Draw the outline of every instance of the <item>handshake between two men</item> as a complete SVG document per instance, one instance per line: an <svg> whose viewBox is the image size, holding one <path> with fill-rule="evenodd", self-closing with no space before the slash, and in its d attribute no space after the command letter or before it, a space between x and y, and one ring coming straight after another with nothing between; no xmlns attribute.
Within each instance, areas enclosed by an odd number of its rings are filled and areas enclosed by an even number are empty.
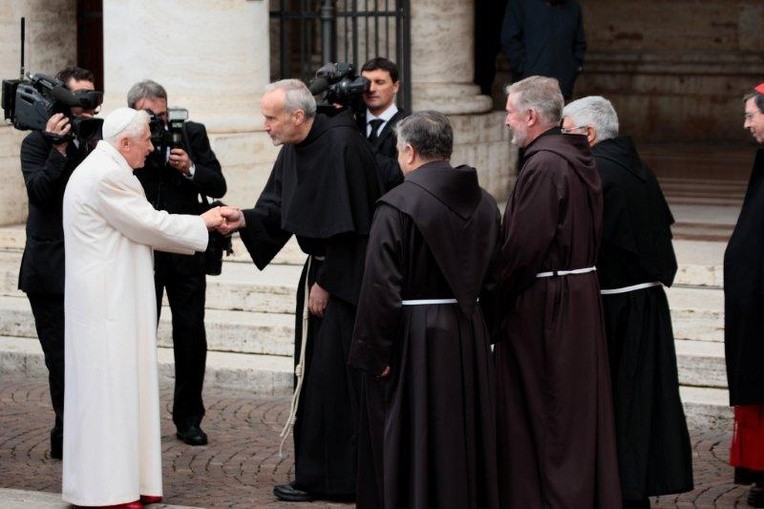
<svg viewBox="0 0 764 509"><path fill-rule="evenodd" d="M220 234L227 235L246 225L243 213L237 208L226 206L219 206L210 209L201 215L208 230L216 229Z"/></svg>

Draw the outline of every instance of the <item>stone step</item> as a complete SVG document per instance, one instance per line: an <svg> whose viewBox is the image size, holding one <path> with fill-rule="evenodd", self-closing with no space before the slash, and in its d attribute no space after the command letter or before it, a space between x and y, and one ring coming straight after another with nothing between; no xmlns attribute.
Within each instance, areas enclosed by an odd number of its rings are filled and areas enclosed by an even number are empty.
<svg viewBox="0 0 764 509"><path fill-rule="evenodd" d="M675 286L666 290L670 308L675 339L695 340L716 342L723 343L724 331L724 295L722 289Z"/></svg>
<svg viewBox="0 0 764 509"><path fill-rule="evenodd" d="M206 387L221 387L250 390L257 394L268 395L286 395L291 393L293 384L293 363L291 357L208 351L205 383ZM5 373L19 373L29 376L45 376L47 372L41 348L37 341L26 338L0 336L0 370ZM172 348L158 347L159 375L171 380L174 376L174 364Z"/></svg>
<svg viewBox="0 0 764 509"><path fill-rule="evenodd" d="M296 291L302 269L302 265L280 264L271 264L262 271L258 270L250 259L249 263L224 262L221 276L207 276L206 308L218 310L237 310L267 313L294 313ZM19 252L0 251L0 295L19 297L23 297L24 293L18 290L18 274L21 256ZM163 303L167 305L166 295Z"/></svg>
<svg viewBox="0 0 764 509"><path fill-rule="evenodd" d="M209 352L205 382L206 387L218 387L250 390L256 394L275 395L287 395L291 393L293 384L292 367L292 359L284 357L218 352ZM680 392L688 422L692 428L726 432L732 429L732 414L728 404L728 392L720 388L681 386ZM41 350L38 343L27 338L0 337L0 369L5 373L19 373L27 376L42 377L47 375ZM159 371L160 376L169 379L173 378L173 358L171 349L160 347L158 351Z"/></svg>
<svg viewBox="0 0 764 509"><path fill-rule="evenodd" d="M209 351L281 356L288 357L293 354L294 334L294 315L290 314L247 312L207 309L205 317L208 347ZM32 314L27 298L0 296L0 335L25 338L37 338ZM172 347L170 313L168 308L163 308L158 331L158 345L165 347Z"/></svg>
<svg viewBox="0 0 764 509"><path fill-rule="evenodd" d="M711 432L731 433L733 428L733 413L729 404L728 393L726 389L699 387L680 387L680 393L688 424L691 429L702 429Z"/></svg>
<svg viewBox="0 0 764 509"><path fill-rule="evenodd" d="M0 250L4 251L19 252L23 251L26 237L25 228L24 224L0 226ZM272 262L274 264L301 265L305 262L306 256L300 249L296 240L293 236L276 256ZM238 234L234 234L232 239L233 255L224 257L225 261L252 263L252 261Z"/></svg>
<svg viewBox="0 0 764 509"><path fill-rule="evenodd" d="M726 369L724 351L725 346L721 343L685 340L675 340L679 381L682 386L727 389Z"/></svg>

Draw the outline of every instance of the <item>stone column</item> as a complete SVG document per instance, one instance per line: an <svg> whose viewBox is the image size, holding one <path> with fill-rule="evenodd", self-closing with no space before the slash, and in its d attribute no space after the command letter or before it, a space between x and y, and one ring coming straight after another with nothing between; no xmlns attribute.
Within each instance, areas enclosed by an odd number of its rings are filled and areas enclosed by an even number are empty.
<svg viewBox="0 0 764 509"><path fill-rule="evenodd" d="M214 150L222 164L229 190L225 202L242 206L252 205L264 183L275 156L275 150L263 131L259 103L262 90L269 80L269 49L267 1L220 0L159 2L155 0L105 0L103 8L104 38L104 113L126 104L126 96L131 84L144 79L154 79L167 89L169 107L187 107L191 119L205 124Z"/></svg>
<svg viewBox="0 0 764 509"><path fill-rule="evenodd" d="M412 103L414 111L429 109L438 110L450 116L455 132L455 145L452 160L454 165L467 164L477 168L481 185L494 195L499 202L506 201L511 183L511 170L514 166L514 152L511 148L508 128L504 127L504 113L491 111L493 104L492 98L480 94L479 87L473 83L474 69L474 0L412 0L411 5L411 63Z"/></svg>
<svg viewBox="0 0 764 509"><path fill-rule="evenodd" d="M479 87L473 83L474 67L473 55L474 47L474 0L416 0L411 2L411 37L412 97L414 110L433 109L449 114L471 114L488 112L492 106L492 100L487 96L480 95Z"/></svg>

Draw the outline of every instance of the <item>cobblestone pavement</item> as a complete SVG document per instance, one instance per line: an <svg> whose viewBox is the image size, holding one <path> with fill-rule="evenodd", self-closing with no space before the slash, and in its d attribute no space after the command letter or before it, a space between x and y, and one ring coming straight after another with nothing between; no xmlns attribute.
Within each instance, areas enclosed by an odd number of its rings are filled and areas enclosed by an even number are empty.
<svg viewBox="0 0 764 509"><path fill-rule="evenodd" d="M274 484L288 482L292 476L293 463L291 440L286 443L284 459L278 455L279 432L287 414L288 397L254 396L244 391L209 389L204 392L208 410L203 426L210 438L210 445L203 447L190 447L176 439L168 408L171 402L172 390L171 382L165 381L160 385L163 410L162 429L165 503L210 508L348 508L349 504L315 502L308 504L289 504L276 501L271 491ZM52 417L45 379L0 374L0 488L60 493L61 462L50 459L48 437ZM731 484L732 470L726 463L730 437L692 429L696 490L682 495L661 497L653 502L653 507L708 508L745 507L746 488Z"/></svg>

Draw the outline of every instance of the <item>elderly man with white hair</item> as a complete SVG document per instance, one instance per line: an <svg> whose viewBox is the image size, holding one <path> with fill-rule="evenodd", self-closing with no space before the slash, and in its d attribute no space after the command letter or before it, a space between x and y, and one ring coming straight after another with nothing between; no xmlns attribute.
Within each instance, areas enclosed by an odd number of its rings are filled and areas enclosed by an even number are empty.
<svg viewBox="0 0 764 509"><path fill-rule="evenodd" d="M106 117L103 126L103 139L71 175L63 200L63 222L66 257L65 299L66 371L64 452L62 492L64 500L78 506L138 508L144 503L160 502L162 493L159 402L156 350L156 314L152 249L188 254L206 249L209 229L223 224L219 209L212 209L201 216L173 215L154 209L146 199L140 183L132 171L141 166L152 149L147 113L121 107Z"/></svg>
<svg viewBox="0 0 764 509"><path fill-rule="evenodd" d="M603 191L603 230L597 265L600 280L613 393L618 458L624 509L649 508L649 496L689 491L693 488L692 451L678 388L677 362L669 307L663 287L672 285L677 268L671 233L672 215L655 177L639 156L631 137L619 136L618 116L609 100L592 95L570 103L563 111L563 132L587 136L601 180Z"/></svg>

